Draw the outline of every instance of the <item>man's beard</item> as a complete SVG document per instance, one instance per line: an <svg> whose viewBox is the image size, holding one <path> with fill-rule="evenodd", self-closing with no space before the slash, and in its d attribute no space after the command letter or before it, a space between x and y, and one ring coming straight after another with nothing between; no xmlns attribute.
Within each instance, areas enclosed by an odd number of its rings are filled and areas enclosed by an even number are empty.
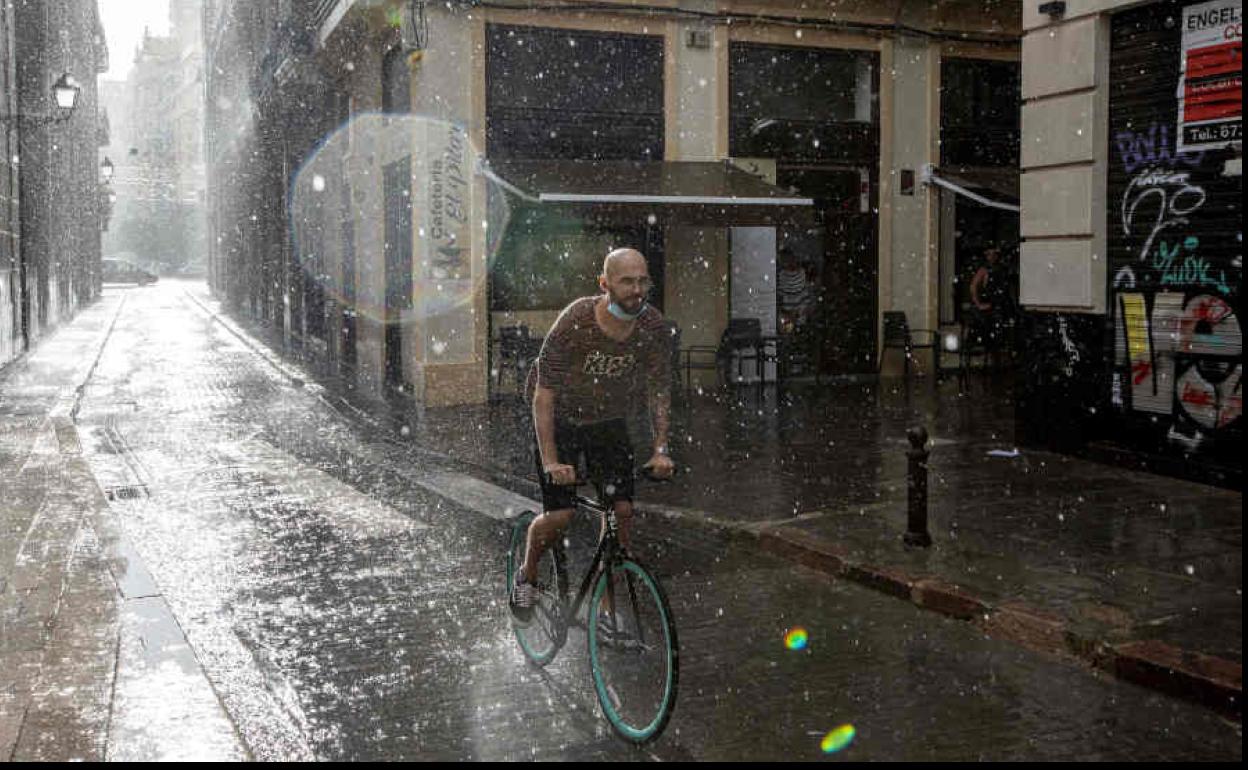
<svg viewBox="0 0 1248 770"><path fill-rule="evenodd" d="M614 315L622 320L630 320L639 316L646 304L646 299L644 295L636 299L624 301L608 288L606 292L609 304L608 309Z"/></svg>
<svg viewBox="0 0 1248 770"><path fill-rule="evenodd" d="M645 295L632 299L625 299L617 295L608 288L607 292L609 301L626 310L631 313L639 311L646 301Z"/></svg>

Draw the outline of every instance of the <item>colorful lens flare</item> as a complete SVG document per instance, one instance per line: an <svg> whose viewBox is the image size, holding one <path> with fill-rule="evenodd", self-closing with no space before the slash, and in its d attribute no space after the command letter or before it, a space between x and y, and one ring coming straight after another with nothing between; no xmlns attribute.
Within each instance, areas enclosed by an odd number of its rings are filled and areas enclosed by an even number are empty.
<svg viewBox="0 0 1248 770"><path fill-rule="evenodd" d="M836 753L849 745L852 741L855 735L855 729L851 724L846 724L836 728L827 734L821 741L821 749L826 754Z"/></svg>
<svg viewBox="0 0 1248 770"><path fill-rule="evenodd" d="M785 644L788 650L801 650L806 647L809 639L807 631L803 628L797 627L788 632L785 637Z"/></svg>

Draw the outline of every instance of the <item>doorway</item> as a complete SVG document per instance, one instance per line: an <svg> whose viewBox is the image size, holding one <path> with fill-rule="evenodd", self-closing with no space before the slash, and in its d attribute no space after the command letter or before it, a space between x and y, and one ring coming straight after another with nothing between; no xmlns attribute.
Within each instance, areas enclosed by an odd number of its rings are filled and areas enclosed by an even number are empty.
<svg viewBox="0 0 1248 770"><path fill-rule="evenodd" d="M412 301L412 251L411 160L409 156L383 167L383 181L385 212L384 218L385 238L384 242L385 286L384 385L401 390L405 389L403 342L403 325Z"/></svg>
<svg viewBox="0 0 1248 770"><path fill-rule="evenodd" d="M778 250L790 250L815 291L815 305L808 322L818 350L820 373L832 375L874 372L875 368L878 285L877 217L875 213L876 171L871 166L781 165L776 173L779 186L792 189L815 200L815 225L805 228L780 228Z"/></svg>

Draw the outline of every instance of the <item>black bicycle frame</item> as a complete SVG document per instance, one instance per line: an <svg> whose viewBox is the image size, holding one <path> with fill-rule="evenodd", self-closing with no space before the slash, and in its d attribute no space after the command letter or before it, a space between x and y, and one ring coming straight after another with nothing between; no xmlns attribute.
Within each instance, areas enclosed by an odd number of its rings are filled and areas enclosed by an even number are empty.
<svg viewBox="0 0 1248 770"><path fill-rule="evenodd" d="M593 561L584 579L571 608L568 618L577 618L581 606L601 568L605 570L622 551L618 538L618 527L613 506L602 506L583 497L578 496L576 501L579 506L602 515L606 518L606 532L599 544ZM611 602L614 608L614 599L612 595ZM608 583L608 589L613 588Z"/></svg>
<svg viewBox="0 0 1248 770"><path fill-rule="evenodd" d="M577 624L577 617L580 613L580 603L584 602L600 570L607 573L620 555L629 555L619 541L619 524L615 518L615 502L604 504L578 494L574 501L578 508L588 510L601 515L607 520L607 531L598 544L598 552L594 554L594 560L585 576L564 622L565 626ZM629 598L636 613L636 587L633 583L633 576L626 571L623 576L628 584ZM615 584L608 581L607 586L608 601L613 621L615 617ZM645 645L645 630L638 622L638 642ZM586 616L585 629L594 621ZM564 548L561 543L554 548Z"/></svg>

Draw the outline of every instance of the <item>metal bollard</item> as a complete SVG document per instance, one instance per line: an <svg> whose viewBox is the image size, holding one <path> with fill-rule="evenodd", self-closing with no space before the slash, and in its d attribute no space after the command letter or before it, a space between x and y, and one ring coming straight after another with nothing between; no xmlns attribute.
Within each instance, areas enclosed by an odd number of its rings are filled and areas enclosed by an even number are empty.
<svg viewBox="0 0 1248 770"><path fill-rule="evenodd" d="M907 437L912 447L907 451L908 461L908 529L904 537L904 543L909 546L929 547L933 541L928 531L927 463L930 453L927 448L928 434L924 427L917 426L908 430Z"/></svg>

